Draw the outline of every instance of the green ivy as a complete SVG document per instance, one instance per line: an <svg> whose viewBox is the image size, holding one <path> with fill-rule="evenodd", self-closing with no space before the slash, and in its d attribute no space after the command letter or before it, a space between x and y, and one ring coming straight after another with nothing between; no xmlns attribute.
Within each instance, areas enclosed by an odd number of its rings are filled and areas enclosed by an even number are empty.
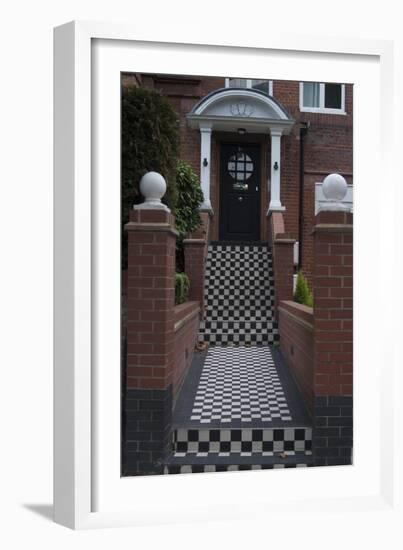
<svg viewBox="0 0 403 550"><path fill-rule="evenodd" d="M200 213L199 209L204 200L199 179L190 165L180 160L177 165L176 176L176 186L178 194L175 211L175 215L176 227L179 233L177 240L176 263L177 271L183 271L184 267L183 246L183 240L187 234L194 232L198 229L201 223Z"/></svg>
<svg viewBox="0 0 403 550"><path fill-rule="evenodd" d="M201 223L199 211L200 206L204 200L199 179L190 165L180 160L177 165L176 176L176 186L178 194L175 211L176 227L179 232L182 236L197 230Z"/></svg>
<svg viewBox="0 0 403 550"><path fill-rule="evenodd" d="M184 273L175 273L175 303L178 305L188 301L190 285L189 277Z"/></svg>
<svg viewBox="0 0 403 550"><path fill-rule="evenodd" d="M294 295L294 301L298 303L306 305L306 306L313 307L313 297L312 293L309 288L308 283L305 277L301 271L299 271L297 277L296 287Z"/></svg>
<svg viewBox="0 0 403 550"><path fill-rule="evenodd" d="M121 169L121 188L122 226L129 220L129 213L133 204L139 203L143 200L139 190L139 183L142 176L149 171L156 171L163 175L167 183L167 191L162 201L174 212L177 199L176 174L179 152L179 117L165 97L154 91L142 88L132 87L123 92L122 99L121 124L121 144L122 148ZM122 262L124 268L127 264L127 236L123 230L122 243Z"/></svg>

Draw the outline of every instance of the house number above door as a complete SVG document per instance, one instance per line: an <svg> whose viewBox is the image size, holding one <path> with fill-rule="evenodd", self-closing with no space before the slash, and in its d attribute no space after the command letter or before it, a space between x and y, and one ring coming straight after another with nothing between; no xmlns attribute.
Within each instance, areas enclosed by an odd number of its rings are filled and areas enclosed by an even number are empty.
<svg viewBox="0 0 403 550"><path fill-rule="evenodd" d="M247 103L243 102L238 102L230 105L230 109L231 113L234 116L245 117L250 117L253 113L254 109L253 106Z"/></svg>

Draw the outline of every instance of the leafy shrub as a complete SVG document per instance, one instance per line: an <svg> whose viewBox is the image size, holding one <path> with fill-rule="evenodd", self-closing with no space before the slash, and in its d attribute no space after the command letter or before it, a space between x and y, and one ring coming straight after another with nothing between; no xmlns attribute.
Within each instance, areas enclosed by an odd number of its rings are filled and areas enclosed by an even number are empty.
<svg viewBox="0 0 403 550"><path fill-rule="evenodd" d="M175 212L176 227L179 233L177 241L176 261L177 267L177 271L183 271L184 267L183 246L183 240L187 234L191 233L197 230L201 223L199 208L204 199L199 179L190 165L180 160L177 165L176 176L177 199Z"/></svg>
<svg viewBox="0 0 403 550"><path fill-rule="evenodd" d="M302 272L303 271L299 271L297 277L296 287L294 295L294 300L298 303L303 304L310 307L313 307L313 296L310 290L306 279Z"/></svg>
<svg viewBox="0 0 403 550"><path fill-rule="evenodd" d="M176 186L178 194L175 211L176 227L182 236L197 230L201 223L199 211L199 207L203 202L204 197L201 188L200 181L190 165L183 161L179 161L177 165L176 176Z"/></svg>
<svg viewBox="0 0 403 550"><path fill-rule="evenodd" d="M184 273L175 273L175 303L178 305L188 301L190 285L189 277Z"/></svg>
<svg viewBox="0 0 403 550"><path fill-rule="evenodd" d="M129 219L129 212L133 204L142 202L142 197L139 190L139 183L142 176L149 171L156 171L163 175L167 183L167 191L162 200L171 210L175 211L177 197L176 182L176 174L179 151L179 117L165 97L152 90L132 87L123 92L121 118L121 139L122 147L121 190L122 222L123 226ZM122 259L123 267L127 266L127 236L123 230L122 247Z"/></svg>

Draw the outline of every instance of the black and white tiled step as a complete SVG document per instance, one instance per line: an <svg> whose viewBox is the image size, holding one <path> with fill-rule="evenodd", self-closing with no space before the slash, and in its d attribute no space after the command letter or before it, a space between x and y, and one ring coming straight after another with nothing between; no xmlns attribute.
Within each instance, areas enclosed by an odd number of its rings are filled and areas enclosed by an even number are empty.
<svg viewBox="0 0 403 550"><path fill-rule="evenodd" d="M199 341L203 341L207 342L211 345L241 345L270 345L277 341L277 336L278 332L274 322L268 322L250 323L243 321L237 323L233 323L201 321L199 332Z"/></svg>
<svg viewBox="0 0 403 550"><path fill-rule="evenodd" d="M260 470L271 469L292 468L309 467L313 465L312 456L305 453L298 452L292 455L285 453L288 456L263 456L257 453L244 457L233 455L226 457L180 457L172 456L165 466L164 471L165 474L216 472L247 470Z"/></svg>
<svg viewBox="0 0 403 550"><path fill-rule="evenodd" d="M312 465L312 429L308 427L292 427L294 428L220 429L178 429L173 432L173 452L165 466L165 473L208 472L221 471L303 467Z"/></svg>
<svg viewBox="0 0 403 550"><path fill-rule="evenodd" d="M269 345L278 340L278 331L277 326L273 319L273 305L274 299L272 259L266 243L241 244L225 243L210 243L206 261L205 288L205 316L199 326L199 341L205 341L213 345L237 345L241 344L258 345Z"/></svg>
<svg viewBox="0 0 403 550"><path fill-rule="evenodd" d="M194 455L203 457L208 455L223 456L233 455L248 456L259 454L263 456L273 456L277 453L293 454L298 453L310 453L312 448L312 427L286 427L284 428L253 428L231 429L186 429L180 428L173 431L173 448L174 456Z"/></svg>

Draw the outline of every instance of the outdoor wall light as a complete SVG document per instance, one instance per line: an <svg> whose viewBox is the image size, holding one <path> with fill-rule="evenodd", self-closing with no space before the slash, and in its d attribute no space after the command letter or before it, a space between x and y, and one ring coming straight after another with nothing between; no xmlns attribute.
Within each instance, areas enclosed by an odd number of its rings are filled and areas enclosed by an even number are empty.
<svg viewBox="0 0 403 550"><path fill-rule="evenodd" d="M243 135L246 134L246 129L244 128L238 128L237 132L238 132L239 135Z"/></svg>
<svg viewBox="0 0 403 550"><path fill-rule="evenodd" d="M278 167L278 163L276 160L273 167L275 169L273 170L278 170L279 166Z"/></svg>
<svg viewBox="0 0 403 550"><path fill-rule="evenodd" d="M203 161L203 165L204 167L208 166L208 162L207 158L204 158Z"/></svg>

